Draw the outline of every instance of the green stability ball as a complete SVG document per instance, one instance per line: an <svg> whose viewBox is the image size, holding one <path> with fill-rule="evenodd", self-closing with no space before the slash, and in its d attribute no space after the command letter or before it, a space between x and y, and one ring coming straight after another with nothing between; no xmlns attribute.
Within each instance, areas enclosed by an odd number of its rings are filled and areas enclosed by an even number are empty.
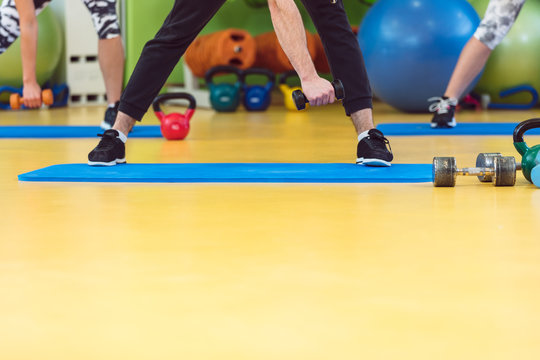
<svg viewBox="0 0 540 360"><path fill-rule="evenodd" d="M489 94L493 103L518 104L526 104L531 102L531 95L522 93L501 98L499 92L522 85L529 85L534 87L540 94L540 1L526 1L514 25L508 34L492 53L487 63L482 76L474 91L481 94ZM469 0L480 16L484 16L489 0Z"/></svg>
<svg viewBox="0 0 540 360"><path fill-rule="evenodd" d="M42 85L51 78L59 63L62 51L63 43L63 36L61 27L59 23L51 9L47 7L38 15L38 42L36 64L36 74L39 85ZM0 86L22 87L22 80L23 74L20 47L20 37L0 56ZM3 93L0 101L5 102L9 95Z"/></svg>

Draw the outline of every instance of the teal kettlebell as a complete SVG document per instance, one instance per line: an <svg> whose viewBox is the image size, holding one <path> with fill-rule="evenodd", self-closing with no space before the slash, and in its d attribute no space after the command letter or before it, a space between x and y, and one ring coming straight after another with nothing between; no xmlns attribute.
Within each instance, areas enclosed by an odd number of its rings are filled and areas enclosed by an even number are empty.
<svg viewBox="0 0 540 360"><path fill-rule="evenodd" d="M241 99L240 92L242 87L241 72L237 67L223 65L214 67L208 70L205 75L205 80L210 92L210 101L213 108L219 112L231 112L236 111ZM235 83L222 83L216 84L213 79L217 75L224 75L227 74L235 74L237 79Z"/></svg>
<svg viewBox="0 0 540 360"><path fill-rule="evenodd" d="M535 118L524 121L515 128L513 136L514 145L516 149L522 156L522 171L524 176L529 182L533 182L535 185L540 186L538 183L537 175L540 171L540 145L530 147L524 142L523 136L526 131L537 128L540 128L540 118ZM534 172L534 179L530 176Z"/></svg>

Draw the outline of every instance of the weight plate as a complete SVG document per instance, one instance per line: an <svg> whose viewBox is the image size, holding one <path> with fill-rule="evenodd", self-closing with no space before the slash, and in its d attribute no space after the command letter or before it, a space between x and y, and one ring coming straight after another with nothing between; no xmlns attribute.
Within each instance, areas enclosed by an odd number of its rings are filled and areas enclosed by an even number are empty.
<svg viewBox="0 0 540 360"><path fill-rule="evenodd" d="M336 80L333 82L335 94L336 99L341 100L343 100L345 96L345 91L342 83L340 80Z"/></svg>
<svg viewBox="0 0 540 360"><path fill-rule="evenodd" d="M493 168L494 164L494 158L496 157L500 157L503 155L500 153L481 153L477 156L476 163L476 167L483 168ZM494 181L492 175L481 175L483 176L478 176L478 179L482 182L490 182Z"/></svg>
<svg viewBox="0 0 540 360"><path fill-rule="evenodd" d="M504 157L494 157L494 171L493 182L495 186L514 186L516 181L516 165L515 158L510 156L508 157Z"/></svg>
<svg viewBox="0 0 540 360"><path fill-rule="evenodd" d="M303 110L306 108L306 104L307 100L305 96L301 90L296 90L292 92L292 97L296 106L297 110Z"/></svg>
<svg viewBox="0 0 540 360"><path fill-rule="evenodd" d="M433 183L435 187L454 187L456 183L457 172L457 168L456 161L454 157L434 157L433 162Z"/></svg>

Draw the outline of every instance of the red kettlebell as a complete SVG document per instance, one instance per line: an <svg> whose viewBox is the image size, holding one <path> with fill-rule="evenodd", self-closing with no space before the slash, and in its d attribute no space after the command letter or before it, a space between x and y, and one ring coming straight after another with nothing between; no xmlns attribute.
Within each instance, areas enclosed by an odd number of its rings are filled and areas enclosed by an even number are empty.
<svg viewBox="0 0 540 360"><path fill-rule="evenodd" d="M190 127L189 122L195 111L196 105L196 101L194 97L187 93L182 93L168 93L157 96L153 102L153 109L161 124L161 131L163 136L168 140L182 140L188 135ZM181 99L188 100L189 102L188 108L184 114L178 113L174 113L166 114L162 111L160 106L162 102L174 99Z"/></svg>

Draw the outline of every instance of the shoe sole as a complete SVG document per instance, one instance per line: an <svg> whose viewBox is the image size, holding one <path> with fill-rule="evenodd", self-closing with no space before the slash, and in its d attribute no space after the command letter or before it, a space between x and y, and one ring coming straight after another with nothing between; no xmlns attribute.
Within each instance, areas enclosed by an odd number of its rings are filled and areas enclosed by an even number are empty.
<svg viewBox="0 0 540 360"><path fill-rule="evenodd" d="M431 124L431 128L454 128L456 125L457 124L455 118L453 118L451 122L446 124L447 125L441 126L437 123L433 122Z"/></svg>
<svg viewBox="0 0 540 360"><path fill-rule="evenodd" d="M108 123L104 121L102 121L101 125L100 123L100 128L104 130L108 130L112 129L112 126Z"/></svg>
<svg viewBox="0 0 540 360"><path fill-rule="evenodd" d="M122 159L117 159L110 162L98 162L88 161L88 165L91 166L113 166L118 164L122 164L126 163L126 159L124 158Z"/></svg>
<svg viewBox="0 0 540 360"><path fill-rule="evenodd" d="M377 167L390 167L391 163L387 161L385 161L381 159L373 159L357 158L356 164Z"/></svg>

